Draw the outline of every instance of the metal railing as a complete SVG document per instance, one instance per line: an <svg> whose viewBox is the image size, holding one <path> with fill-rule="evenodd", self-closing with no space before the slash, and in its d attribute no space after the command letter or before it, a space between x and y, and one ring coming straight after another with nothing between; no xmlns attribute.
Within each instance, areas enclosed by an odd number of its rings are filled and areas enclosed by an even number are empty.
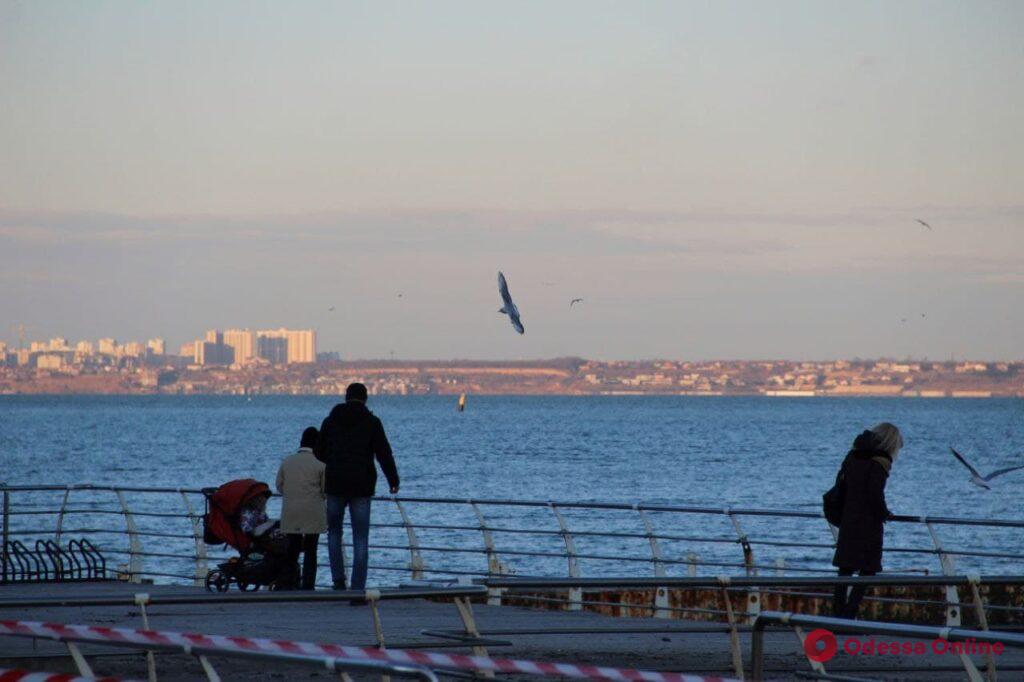
<svg viewBox="0 0 1024 682"><path fill-rule="evenodd" d="M465 586L461 587L434 587L373 590L300 591L260 592L156 594L142 593L131 595L118 595L91 597L70 596L56 597L0 598L0 609L53 608L78 608L94 606L136 606L141 604L158 606L175 605L228 604L299 603L349 602L354 599L368 599L374 601L385 601L415 599L442 599L469 598L485 596L487 592L484 586Z"/></svg>
<svg viewBox="0 0 1024 682"><path fill-rule="evenodd" d="M829 575L836 532L817 511L792 509L714 508L681 505L413 497L380 497L375 499L371 568L379 575L423 579L430 577L528 575L552 576L697 575L701 573ZM201 522L204 501L200 489L132 486L2 486L4 541L51 539L59 543L64 536L88 537L127 580L150 578L165 582L202 581L211 563L230 556L203 544ZM1020 540L1024 520L897 516L887 526L886 567L903 573L950 574L967 571L1024 574L1024 552Z"/></svg>
<svg viewBox="0 0 1024 682"><path fill-rule="evenodd" d="M833 599L835 587L942 588L944 595L957 594L962 590L969 595L969 601L925 599L918 596L864 596L863 601L914 607L919 606L943 609L946 625L959 625L964 609L973 610L973 619L988 623L986 613L995 612L1019 623L1024 623L1024 605L996 604L986 601L984 589L1002 588L998 594L1003 600L1014 596L1005 590L1024 588L1024 575L995 575L922 576L883 574L869 577L847 576L735 576L636 578L487 578L474 580L476 584L487 587L490 592L500 591L506 599L558 605L572 609L575 599L588 606L616 608L631 614L639 611L662 617L669 613L702 614L751 623L761 611L768 597L814 598L827 603ZM669 605L666 596L667 590L717 592L722 598L722 608ZM608 591L630 596L629 601L609 601ZM737 596L742 605L738 608L725 602L726 595ZM649 602L637 601L636 592L652 592ZM573 597L574 594L599 593L601 599ZM823 588L829 591L810 591L814 588Z"/></svg>
<svg viewBox="0 0 1024 682"><path fill-rule="evenodd" d="M858 634L878 634L919 639L943 640L947 642L978 642L1018 648L1024 648L1024 635L1020 634L947 627L937 627L897 623L868 622L781 612L766 611L760 614L754 624L751 642L751 656L752 680L764 680L764 632L767 625L771 623L793 626L802 645L804 641L802 627L823 628L833 633ZM970 681L981 680L980 674L967 654L961 654L960 658ZM995 678L995 668L993 656L988 656L989 678ZM819 665L813 666L816 673L826 673L820 662L813 661Z"/></svg>
<svg viewBox="0 0 1024 682"><path fill-rule="evenodd" d="M749 576L706 578L601 578L538 579L493 578L474 581L492 590L504 590L509 597L560 604L571 608L574 593L616 590L625 592L648 591L653 595L647 604L637 603L634 593L629 601L582 599L584 604L633 610L640 608L653 613L675 611L691 614L698 612L719 614L726 623L722 626L693 625L683 628L602 627L599 632L607 634L625 632L642 633L685 632L693 634L728 634L734 674L739 678L743 678L743 662L739 633L757 629L761 614L777 612L761 610L765 594L809 596L830 600L834 596L829 592L791 592L808 588L865 587L942 588L948 596L966 588L972 596L969 602L926 601L912 598L887 598L902 605L925 604L945 607L945 627L933 631L969 632L958 629L963 609L973 609L974 618L981 632L990 633L987 614L991 610L1010 611L1024 624L1024 606L993 605L985 602L981 587L1002 588L1024 586L1024 576L885 576L869 577L770 577ZM718 592L720 608L669 606L665 597L669 589ZM543 632L532 630L484 630L477 633L482 637L549 634L558 636L596 632L594 628L565 628ZM453 631L435 631L431 635L456 639L461 635ZM850 629L853 622L836 619L823 619L829 623L840 622ZM972 669L970 660L965 660L964 667L970 673ZM552 593L556 596L539 596L538 593ZM823 674L823 668L817 667L815 671ZM820 616L807 615L809 620ZM1011 635L1021 639L1024 635Z"/></svg>

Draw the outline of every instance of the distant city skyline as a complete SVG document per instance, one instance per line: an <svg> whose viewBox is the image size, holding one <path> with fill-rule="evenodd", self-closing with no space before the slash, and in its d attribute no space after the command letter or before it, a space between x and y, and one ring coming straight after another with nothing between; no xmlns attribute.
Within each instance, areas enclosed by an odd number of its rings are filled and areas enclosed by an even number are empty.
<svg viewBox="0 0 1024 682"><path fill-rule="evenodd" d="M314 362L321 356L348 362L383 361L466 361L503 362L508 358L404 357L391 354L376 356L350 356L337 349L320 347L317 329L294 330L280 327L266 330L227 328L206 330L200 337L177 344L160 335L141 341L114 334L85 338L78 338L60 334L50 337L34 338L26 335L25 340L0 338L0 353L14 353L21 349L35 354L53 352L120 355L131 357L145 355L147 350L154 356L166 355L181 357L195 357L195 345L201 343L229 346L232 351L232 360L226 363L215 361L210 364L243 363L256 357L264 357L260 342L277 339L283 341L281 364ZM908 355L900 356L887 355L871 356L785 358L781 357L717 358L670 357L628 358L604 360L577 355L523 358L524 362L546 362L564 358L574 358L612 362L788 362L851 362L868 361L891 362L1023 362L976 356L920 357Z"/></svg>
<svg viewBox="0 0 1024 682"><path fill-rule="evenodd" d="M245 365L255 362L275 364L296 364L313 363L318 360L317 332L313 329L290 329L280 327L273 329L252 329L246 328L208 329L200 337L183 343L175 353L163 337L158 336L143 342L132 340L121 343L116 336L102 336L94 343L92 339L70 339L62 334L45 339L29 338L20 327L17 341L10 343L0 339L0 365L25 366L32 362L41 367L39 355L60 357L42 359L48 368L60 367L88 362L99 356L109 356L115 359L132 358L158 361L165 356L177 356L197 365Z"/></svg>
<svg viewBox="0 0 1024 682"><path fill-rule="evenodd" d="M464 2L402 7L308 0L277 6L228 1L214 3L0 2L0 338L15 344L20 323L35 337L166 339L173 350L199 330L238 327L316 329L319 345L349 358L527 359L552 357L730 359L959 358L1004 361L1024 358L1024 180L1022 3L905 2L844 4L525 2L503 6ZM520 338L499 314L495 276L503 270L528 332Z"/></svg>

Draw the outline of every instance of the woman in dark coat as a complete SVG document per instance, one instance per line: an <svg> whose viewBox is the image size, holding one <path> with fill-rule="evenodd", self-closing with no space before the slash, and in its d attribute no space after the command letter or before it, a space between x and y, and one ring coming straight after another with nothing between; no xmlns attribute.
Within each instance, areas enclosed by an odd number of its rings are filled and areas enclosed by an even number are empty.
<svg viewBox="0 0 1024 682"><path fill-rule="evenodd" d="M856 573L862 576L870 576L880 572L883 547L884 522L892 516L886 504L884 491L891 467L903 445L903 440L898 428L890 423L881 423L872 429L861 433L855 440L843 463L838 479L843 495L842 513L833 565L837 567L839 576L850 576ZM863 586L837 586L835 592L834 613L837 617L855 619L865 590Z"/></svg>

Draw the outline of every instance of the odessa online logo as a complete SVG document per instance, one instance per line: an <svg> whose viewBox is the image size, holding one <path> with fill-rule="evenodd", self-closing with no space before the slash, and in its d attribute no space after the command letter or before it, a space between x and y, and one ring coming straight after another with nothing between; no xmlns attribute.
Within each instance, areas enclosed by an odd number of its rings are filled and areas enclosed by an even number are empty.
<svg viewBox="0 0 1024 682"><path fill-rule="evenodd" d="M836 655L838 648L836 637L832 632L824 629L816 629L808 634L804 641L804 650L807 657L812 661L821 663L829 661Z"/></svg>
<svg viewBox="0 0 1024 682"><path fill-rule="evenodd" d="M1006 646L1000 642L978 642L974 637L952 642L940 637L933 640L929 643L919 640L878 640L873 637L862 639L855 637L849 637L844 640L842 649L844 653L853 656L880 656L889 655L920 656L930 654L966 655L987 654L1002 655ZM804 652L809 660L820 663L828 662L835 657L839 651L837 639L834 633L825 629L815 629L808 634L804 641Z"/></svg>

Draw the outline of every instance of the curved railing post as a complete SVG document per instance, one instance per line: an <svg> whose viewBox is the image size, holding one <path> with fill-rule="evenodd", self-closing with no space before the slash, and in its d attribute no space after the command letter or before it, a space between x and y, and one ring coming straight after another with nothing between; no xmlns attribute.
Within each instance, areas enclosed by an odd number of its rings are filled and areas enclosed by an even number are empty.
<svg viewBox="0 0 1024 682"><path fill-rule="evenodd" d="M962 621L958 591L956 585L945 585L944 590L947 602L946 613L946 625L952 627L960 626ZM922 517L922 521L926 526L940 560L941 568L944 576L956 575L956 571L953 557L945 553L933 524L927 520L927 517Z"/></svg>
<svg viewBox="0 0 1024 682"><path fill-rule="evenodd" d="M396 498L393 499L398 509L402 519L403 525L407 533L410 556L410 564L409 566L413 580L419 580L423 579L425 565L420 550L418 538L416 534L415 529L402 503Z"/></svg>
<svg viewBox="0 0 1024 682"><path fill-rule="evenodd" d="M980 591L981 577L976 574L971 574L967 576L972 595L975 611L975 615L978 625L978 629L985 631L989 631L989 626L983 598ZM997 677L995 659L991 650L985 652L986 666L986 678L991 682L996 682Z"/></svg>
<svg viewBox="0 0 1024 682"><path fill-rule="evenodd" d="M754 563L753 552L748 537L741 527L739 521L732 512L730 508L726 507L723 512L729 520L733 528L737 535L738 541L742 549L745 569L748 576L756 576L757 572Z"/></svg>
<svg viewBox="0 0 1024 682"><path fill-rule="evenodd" d="M696 577L698 573L699 555L691 551L686 554L685 562L687 565L687 575L690 577Z"/></svg>
<svg viewBox="0 0 1024 682"><path fill-rule="evenodd" d="M664 577L666 574L665 566L658 541L651 523L648 517L638 504L633 506L637 512L644 526L646 536L650 547L655 577Z"/></svg>
<svg viewBox="0 0 1024 682"><path fill-rule="evenodd" d="M751 545L747 536L740 525L739 521L728 507L722 511L729 519L736 533L744 554L744 565L748 576L756 576L757 572ZM758 588L752 587L747 590L746 608L748 623L753 623L760 611L760 592Z"/></svg>
<svg viewBox="0 0 1024 682"><path fill-rule="evenodd" d="M504 575L508 572L496 551L492 533L481 510L475 501L467 500L477 518L486 553L488 569L488 576L499 576ZM500 606L504 590L500 588L488 588L488 605Z"/></svg>
<svg viewBox="0 0 1024 682"><path fill-rule="evenodd" d="M573 537L566 521L554 502L548 503L557 520L560 528L560 533L563 538L566 548L566 555L568 563L568 573L570 578L579 578L580 574ZM582 589L578 587L569 588L569 599L568 610L582 610Z"/></svg>
<svg viewBox="0 0 1024 682"><path fill-rule="evenodd" d="M129 562L128 566L129 574L129 581L135 583L140 583L142 579L141 573L142 567L142 548L134 518L128 505L123 491L117 488L115 492L118 498L125 520L126 530L129 541Z"/></svg>
<svg viewBox="0 0 1024 682"><path fill-rule="evenodd" d="M66 512L71 488L67 487L64 492L63 498L56 522L55 542L59 547L61 540L63 522Z"/></svg>
<svg viewBox="0 0 1024 682"><path fill-rule="evenodd" d="M661 553L660 547L651 522L639 504L635 504L634 508L642 520L650 548L655 577L666 577L665 565ZM655 618L669 618L671 614L669 607L668 589L663 586L655 588L655 593L653 614Z"/></svg>
<svg viewBox="0 0 1024 682"><path fill-rule="evenodd" d="M194 539L196 551L195 564L195 574L194 585L199 586L205 584L205 579L208 572L206 545L204 540L201 525L187 494L184 490L179 489L188 516L190 521Z"/></svg>

